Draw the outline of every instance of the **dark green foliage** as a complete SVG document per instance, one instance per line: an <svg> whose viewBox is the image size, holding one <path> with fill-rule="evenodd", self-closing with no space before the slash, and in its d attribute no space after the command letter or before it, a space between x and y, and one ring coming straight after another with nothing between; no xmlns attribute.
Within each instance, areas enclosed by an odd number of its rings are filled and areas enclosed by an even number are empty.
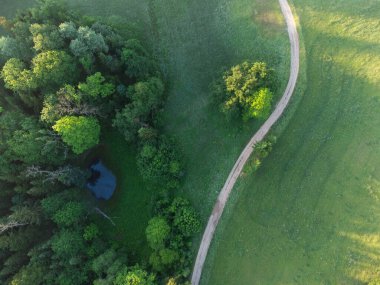
<svg viewBox="0 0 380 285"><path fill-rule="evenodd" d="M9 37L10 36L4 37L0 37L0 61L5 61L11 58L16 58L25 59L25 54L28 54L28 51L24 49L26 48L15 38Z"/></svg>
<svg viewBox="0 0 380 285"><path fill-rule="evenodd" d="M63 1L49 0L38 0L38 6L29 10L30 12L31 19L36 22L45 23L49 23L57 25L60 23L73 19L74 19L73 13L67 7Z"/></svg>
<svg viewBox="0 0 380 285"><path fill-rule="evenodd" d="M104 98L109 96L115 92L115 86L111 83L107 83L105 79L100 72L98 72L90 76L88 76L85 83L80 83L77 88L90 98L94 100L95 99L99 97Z"/></svg>
<svg viewBox="0 0 380 285"><path fill-rule="evenodd" d="M100 53L98 56L101 64L107 69L111 72L117 72L117 73L121 71L122 64L118 57L117 56L113 56L108 54Z"/></svg>
<svg viewBox="0 0 380 285"><path fill-rule="evenodd" d="M161 137L156 140L150 140L143 144L140 149L137 162L140 172L145 179L154 183L170 188L174 188L178 187L183 171L180 163L180 159L179 155L175 149L172 141L165 137Z"/></svg>
<svg viewBox="0 0 380 285"><path fill-rule="evenodd" d="M160 79L153 76L146 81L139 82L128 88L127 96L131 99L131 103L127 104L124 108L117 113L113 123L125 137L129 141L135 139L138 131L142 128L153 124L153 120L158 111L162 108L163 100L164 85Z"/></svg>
<svg viewBox="0 0 380 285"><path fill-rule="evenodd" d="M62 229L52 237L51 242L51 247L53 251L59 258L66 259L70 259L74 257L78 257L84 249L84 243L83 238L80 232L75 230L69 229Z"/></svg>
<svg viewBox="0 0 380 285"><path fill-rule="evenodd" d="M149 221L148 227L146 228L146 232L147 240L151 248L156 250L159 249L163 248L165 244L165 242L169 236L170 230L170 228L165 219L160 217L155 217Z"/></svg>
<svg viewBox="0 0 380 285"><path fill-rule="evenodd" d="M108 249L93 260L91 266L91 270L95 273L97 277L94 281L94 285L101 285L112 284L115 279L116 275L124 269L126 263L126 259L124 255L120 255L113 249Z"/></svg>
<svg viewBox="0 0 380 285"><path fill-rule="evenodd" d="M156 212L157 216L150 221L146 231L148 241L153 251L150 257L149 261L153 269L161 274L166 274L181 275L185 277L190 273L189 268L191 265L191 258L188 254L191 237L200 230L200 223L199 218L195 211L191 206L188 200L178 197L173 199L169 198L168 194L165 190L162 195L156 202Z"/></svg>
<svg viewBox="0 0 380 285"><path fill-rule="evenodd" d="M55 213L52 219L57 225L62 226L71 226L77 224L82 220L83 220L86 213L83 203L79 202L72 202L74 201L66 203L60 210L59 210Z"/></svg>
<svg viewBox="0 0 380 285"><path fill-rule="evenodd" d="M32 59L32 70L34 75L37 80L39 85L45 89L55 88L66 84L74 82L78 76L78 69L75 62L71 56L64 51L57 51L53 50L40 53Z"/></svg>
<svg viewBox="0 0 380 285"><path fill-rule="evenodd" d="M133 39L127 41L124 48L122 50L122 56L121 58L125 68L125 72L127 76L138 79L144 79L152 75L155 69L155 65L153 61L148 57L147 52L138 40Z"/></svg>
<svg viewBox="0 0 380 285"><path fill-rule="evenodd" d="M0 151L3 152L8 148L6 141L11 138L14 132L19 128L22 121L25 117L21 113L17 112L5 112L0 115Z"/></svg>
<svg viewBox="0 0 380 285"><path fill-rule="evenodd" d="M109 26L99 22L95 22L91 27L91 29L98 33L102 35L106 43L111 49L116 50L120 49L124 44L124 39L116 32Z"/></svg>
<svg viewBox="0 0 380 285"><path fill-rule="evenodd" d="M30 61L35 54L34 52L32 36L30 32L30 23L20 20L18 21L17 21L13 24L11 29L11 33L16 41L18 49L21 53L20 57L16 57L26 61Z"/></svg>
<svg viewBox="0 0 380 285"><path fill-rule="evenodd" d="M156 251L152 253L149 259L149 261L155 271L160 272L161 272L168 269L169 268L173 267L174 263L178 261L179 257L179 255L177 251L170 249L166 248L162 248L162 249Z"/></svg>
<svg viewBox="0 0 380 285"><path fill-rule="evenodd" d="M173 224L182 236L189 237L200 231L200 223L199 218L193 207L191 206L189 201L185 199L177 197L179 198L175 198L169 208L169 212L173 219Z"/></svg>
<svg viewBox="0 0 380 285"><path fill-rule="evenodd" d="M84 228L84 231L83 236L84 240L89 241L93 240L97 237L99 236L100 231L97 225L93 223L90 224ZM83 205L82 206L83 208Z"/></svg>
<svg viewBox="0 0 380 285"><path fill-rule="evenodd" d="M83 189L90 173L80 167L86 154L80 155L98 144L100 140L100 125L108 127L113 123L129 142L136 142L139 148L138 166L141 173L151 185L158 185L173 190L178 188L183 173L179 155L172 141L160 135L161 126L159 120L165 102L164 87L157 65L137 39L124 39L112 27L88 18L81 18L68 11L64 3L51 0L40 0L37 7L21 13L7 26L8 36L0 38L0 61L2 90L8 89L6 98L1 98L0 117L0 262L0 284L36 284L80 285L85 284L106 285L136 284L156 285L156 277L127 260L124 245L118 241L110 242L104 238L94 204L86 198ZM149 243L153 250L150 260L143 260L143 264L153 266L148 268L160 273L158 283L167 279L165 274L187 276L189 238L197 229L197 216L187 202L178 203L169 210L170 202L150 222L146 232Z"/></svg>
<svg viewBox="0 0 380 285"><path fill-rule="evenodd" d="M64 160L64 150L59 141L42 131L41 127L36 120L28 117L19 120L19 129L14 131L6 140L7 150L4 155L12 161L19 160L24 162L27 164L58 164Z"/></svg>
<svg viewBox="0 0 380 285"><path fill-rule="evenodd" d="M256 144L254 148L253 154L252 154L248 163L248 170L252 172L257 170L260 166L263 159L268 156L277 140L275 136L270 136L263 141L262 141Z"/></svg>
<svg viewBox="0 0 380 285"><path fill-rule="evenodd" d="M43 268L36 265L28 265L30 266L26 266L22 267L20 271L16 273L14 277L13 276L12 284L19 285L27 285L31 284L36 285L43 285L42 280L44 279L45 273Z"/></svg>
<svg viewBox="0 0 380 285"><path fill-rule="evenodd" d="M20 252L16 252L9 256L4 262L4 267L1 269L0 274L0 278L3 277L17 273L17 268L21 267L25 262L26 261L26 257Z"/></svg>

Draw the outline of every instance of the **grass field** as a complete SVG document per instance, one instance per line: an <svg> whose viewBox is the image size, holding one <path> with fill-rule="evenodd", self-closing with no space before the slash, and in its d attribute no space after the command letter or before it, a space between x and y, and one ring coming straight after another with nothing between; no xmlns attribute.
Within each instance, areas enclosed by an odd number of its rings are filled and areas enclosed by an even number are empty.
<svg viewBox="0 0 380 285"><path fill-rule="evenodd" d="M125 245L129 253L129 259L133 262L140 262L149 258L150 251L145 238L145 229L151 216L152 204L154 197L154 191L150 188L146 186L137 169L135 158L136 149L126 144L123 136L116 131L112 130L103 130L103 138L100 145L96 151L91 154L91 158L100 158L105 165L114 173L117 178L117 187L114 194L110 200L106 201L97 201L96 204L107 214L112 218L116 226L99 216L99 224L102 225L102 232L112 241L120 242Z"/></svg>
<svg viewBox="0 0 380 285"><path fill-rule="evenodd" d="M296 0L294 3L301 20L307 55L307 89L302 100L283 135L279 139L274 149L256 174L241 179L224 216L207 263L202 284L208 285L231 284L311 284L363 284L380 275L380 112L380 21L378 16L380 12L380 1L326 1Z"/></svg>
<svg viewBox="0 0 380 285"><path fill-rule="evenodd" d="M261 123L255 122L241 126L240 122L228 123L216 107L211 104L210 99L209 84L220 72L223 67L229 67L244 60L265 60L275 69L282 85L279 89L283 88L289 73L288 43L285 25L276 0L263 1L241 0L178 1L169 0L167 1L154 1L155 20L154 25L159 42L159 54L164 58L163 67L169 79L169 94L166 119L168 123L167 132L176 137L184 154L187 173L181 192L190 199L200 212L202 220L206 222L219 192L229 172L244 146ZM277 92L277 97L281 92Z"/></svg>

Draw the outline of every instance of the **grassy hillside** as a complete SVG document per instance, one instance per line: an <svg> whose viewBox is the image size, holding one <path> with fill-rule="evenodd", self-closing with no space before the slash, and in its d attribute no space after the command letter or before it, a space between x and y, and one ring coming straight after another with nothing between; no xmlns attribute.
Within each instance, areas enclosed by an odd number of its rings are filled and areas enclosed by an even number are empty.
<svg viewBox="0 0 380 285"><path fill-rule="evenodd" d="M379 154L380 136L379 128L380 122L380 21L378 17L380 10L380 1L325 1L295 0L295 6L300 17L306 46L308 86L303 99L283 135L279 140L273 151L256 174L241 180L232 198L236 202L229 205L210 257L202 284L212 285L229 284L363 284L380 275L380 158Z"/></svg>

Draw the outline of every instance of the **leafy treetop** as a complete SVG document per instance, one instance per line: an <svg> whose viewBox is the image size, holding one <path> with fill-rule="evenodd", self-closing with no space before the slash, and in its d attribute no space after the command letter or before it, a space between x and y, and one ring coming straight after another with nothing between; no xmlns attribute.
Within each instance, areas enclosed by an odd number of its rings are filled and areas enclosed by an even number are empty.
<svg viewBox="0 0 380 285"><path fill-rule="evenodd" d="M98 144L99 140L100 130L100 126L96 118L90 117L78 116L65 116L57 121L53 128L57 133L61 135L63 140L67 145L71 146L74 153L79 154L92 147Z"/></svg>

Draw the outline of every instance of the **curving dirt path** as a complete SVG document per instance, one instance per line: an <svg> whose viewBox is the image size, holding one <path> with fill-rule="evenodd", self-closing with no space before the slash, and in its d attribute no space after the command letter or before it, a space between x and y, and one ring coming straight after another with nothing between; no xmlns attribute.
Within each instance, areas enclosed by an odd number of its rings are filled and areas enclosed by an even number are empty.
<svg viewBox="0 0 380 285"><path fill-rule="evenodd" d="M253 151L254 145L262 140L269 131L271 127L275 124L282 114L287 106L294 91L298 76L299 70L299 38L294 17L287 0L279 0L280 5L287 24L291 48L291 56L290 77L285 91L282 97L278 103L274 111L261 127L253 136L246 146L236 162L227 179L218 197L203 235L199 250L197 256L193 271L191 282L192 285L198 285L199 283L203 267L214 233L224 209L225 205L232 190L236 182L242 171L245 164Z"/></svg>

